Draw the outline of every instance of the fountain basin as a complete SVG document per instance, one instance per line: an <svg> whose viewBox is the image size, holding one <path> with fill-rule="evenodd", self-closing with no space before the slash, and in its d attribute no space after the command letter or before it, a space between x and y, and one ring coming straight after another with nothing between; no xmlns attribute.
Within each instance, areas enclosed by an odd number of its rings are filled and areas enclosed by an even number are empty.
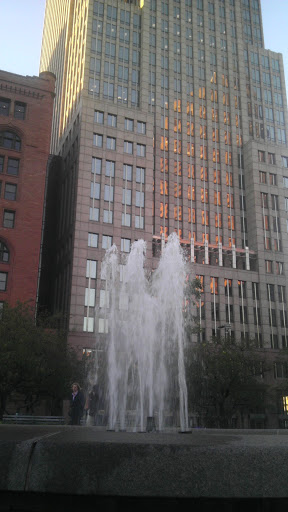
<svg viewBox="0 0 288 512"><path fill-rule="evenodd" d="M94 498L96 504L101 497L109 497L114 500L145 498L162 500L177 499L193 500L218 498L225 499L288 498L288 481L286 468L288 453L288 430L193 430L191 435L151 433L141 436L126 432L108 432L95 427L10 426L2 425L0 429L0 491L15 497L15 493L45 495L56 501L58 496L78 496Z"/></svg>

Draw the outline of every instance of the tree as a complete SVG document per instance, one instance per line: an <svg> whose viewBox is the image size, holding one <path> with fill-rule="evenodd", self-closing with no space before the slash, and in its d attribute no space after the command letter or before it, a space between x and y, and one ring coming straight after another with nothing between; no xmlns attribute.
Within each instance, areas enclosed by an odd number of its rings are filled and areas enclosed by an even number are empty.
<svg viewBox="0 0 288 512"><path fill-rule="evenodd" d="M232 427L232 419L235 414L240 415L244 413L263 411L266 390L266 386L257 378L266 371L265 362L261 359L252 343L248 346L241 343L236 343L232 337L228 336L226 338L216 337L209 343L199 343L190 348L188 359L187 378L189 391L188 395L190 399L190 409L199 414L206 427L227 428Z"/></svg>
<svg viewBox="0 0 288 512"><path fill-rule="evenodd" d="M32 309L24 304L18 303L14 308L5 303L1 312L0 327L0 419L6 410L8 402L16 396L19 401L19 406L29 412L33 411L33 407L42 399L50 398L52 403L62 400L70 387L72 382L79 377L79 366L76 355L67 345L65 333L54 329L44 327L35 323Z"/></svg>

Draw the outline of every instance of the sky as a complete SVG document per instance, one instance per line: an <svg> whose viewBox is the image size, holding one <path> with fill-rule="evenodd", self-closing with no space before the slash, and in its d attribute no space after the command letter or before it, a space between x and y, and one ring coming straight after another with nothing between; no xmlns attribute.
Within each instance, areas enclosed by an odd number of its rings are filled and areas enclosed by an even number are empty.
<svg viewBox="0 0 288 512"><path fill-rule="evenodd" d="M40 58L42 35L46 0L0 0L0 16L2 20L0 34L0 69L23 75L38 75ZM264 32L265 47L272 50L283 54L286 80L286 87L288 90L288 35L287 31L288 9L288 0L261 0L262 9ZM237 3L242 0L236 0Z"/></svg>

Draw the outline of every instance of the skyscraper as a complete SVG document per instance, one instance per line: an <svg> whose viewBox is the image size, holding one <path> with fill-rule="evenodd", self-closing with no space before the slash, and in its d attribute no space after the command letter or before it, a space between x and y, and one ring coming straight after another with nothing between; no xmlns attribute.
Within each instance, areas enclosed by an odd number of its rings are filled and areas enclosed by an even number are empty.
<svg viewBox="0 0 288 512"><path fill-rule="evenodd" d="M126 254L135 239L144 238L147 242L147 264L152 269L157 266L162 241L172 232L177 232L190 263L189 269L202 280L203 292L197 308L203 339L229 331L239 338L256 338L259 347L275 349L287 347L286 277L288 270L287 234L288 183L287 108L282 56L264 48L260 0L77 0L47 0L40 71L54 72L58 82L54 111L52 151L62 159L60 221L56 247L58 264L53 299L54 309L69 312L70 341L87 351L105 336L106 324L101 315L104 282L101 278L101 263L106 249L115 243L121 253Z"/></svg>

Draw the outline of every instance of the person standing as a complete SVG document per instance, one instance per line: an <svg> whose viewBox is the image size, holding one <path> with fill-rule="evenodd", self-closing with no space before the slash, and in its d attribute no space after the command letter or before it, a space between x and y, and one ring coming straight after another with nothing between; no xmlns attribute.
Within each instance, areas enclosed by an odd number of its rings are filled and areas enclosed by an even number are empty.
<svg viewBox="0 0 288 512"><path fill-rule="evenodd" d="M69 414L70 418L70 425L80 425L80 421L83 415L85 402L85 398L83 393L78 383L73 383L72 386L72 397L71 397Z"/></svg>
<svg viewBox="0 0 288 512"><path fill-rule="evenodd" d="M98 410L99 395L98 390L98 386L95 384L89 394L88 406L89 412L89 420L88 424L91 425L95 425L95 420L96 414Z"/></svg>

